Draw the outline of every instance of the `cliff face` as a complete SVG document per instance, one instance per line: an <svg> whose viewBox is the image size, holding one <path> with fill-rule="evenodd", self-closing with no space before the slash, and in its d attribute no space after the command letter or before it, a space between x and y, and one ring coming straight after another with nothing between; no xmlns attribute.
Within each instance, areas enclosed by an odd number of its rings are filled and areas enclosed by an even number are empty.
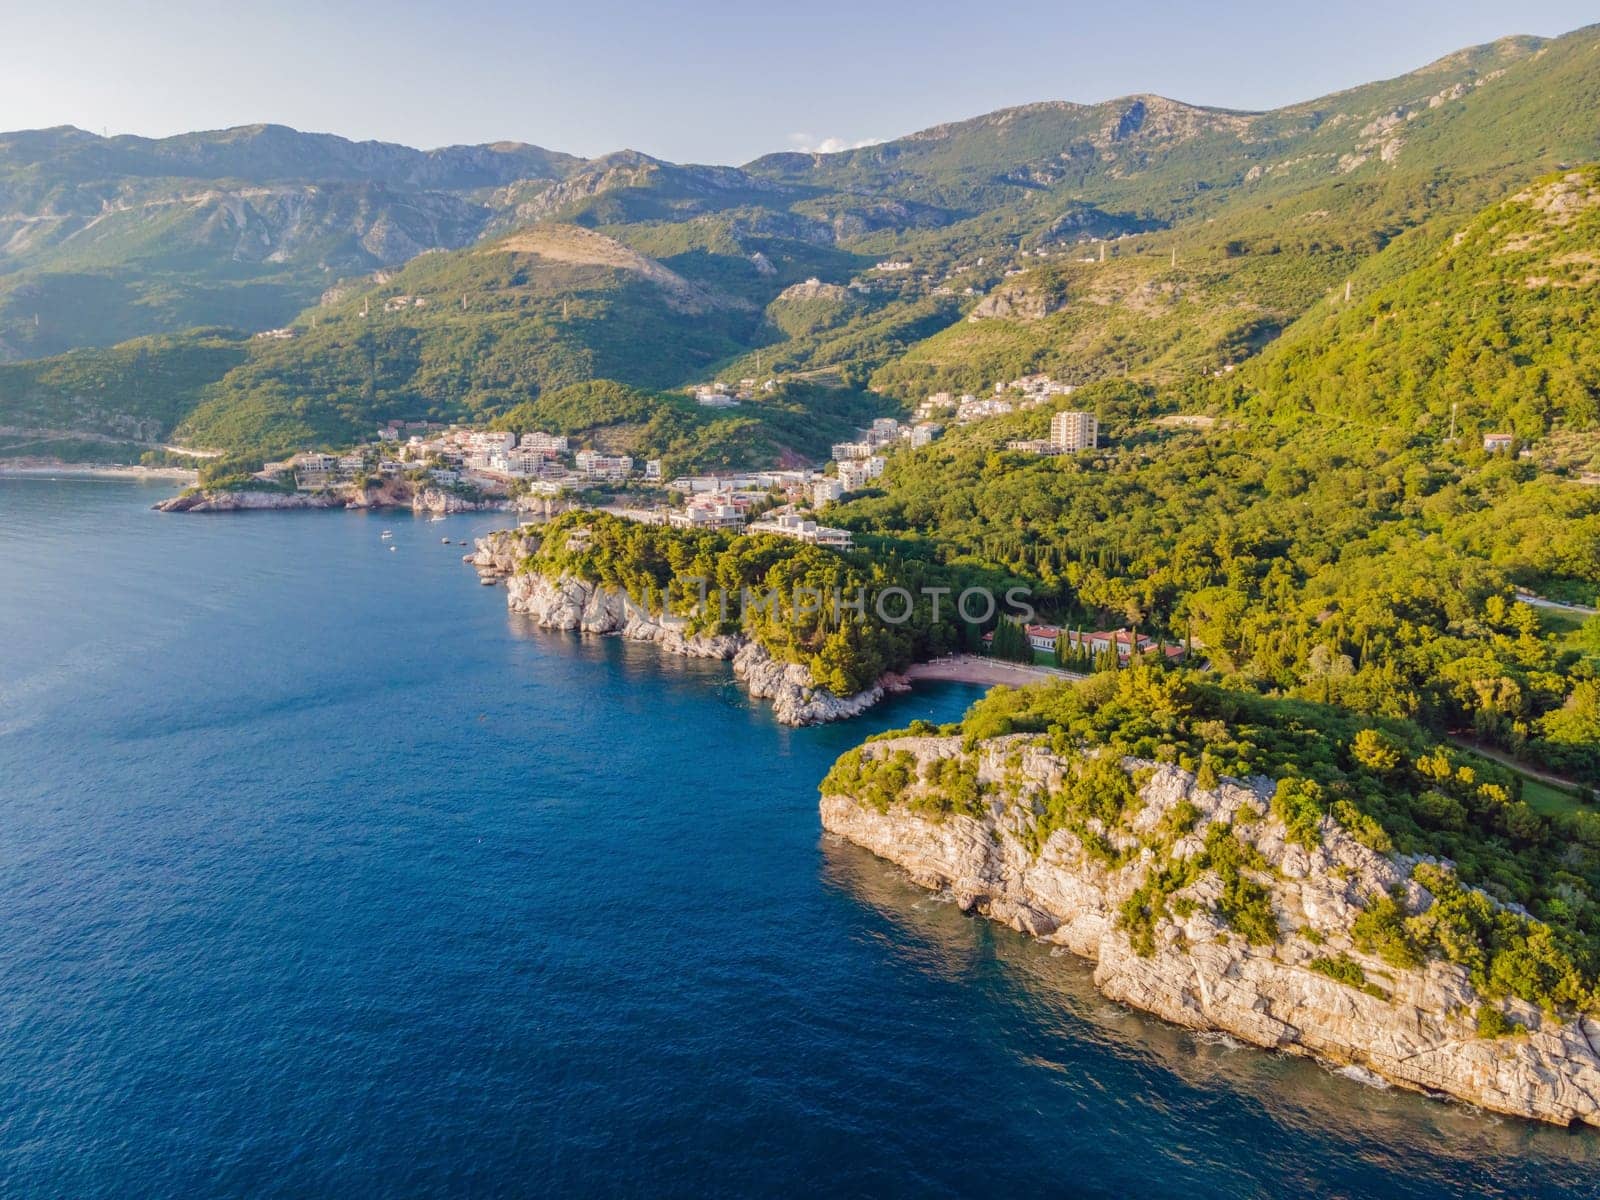
<svg viewBox="0 0 1600 1200"><path fill-rule="evenodd" d="M164 512L221 512L288 509L324 509L349 507L348 498L335 492L312 493L244 490L236 491L196 490L172 497L153 506L156 510Z"/></svg>
<svg viewBox="0 0 1600 1200"><path fill-rule="evenodd" d="M540 540L536 530L525 528L497 531L475 540L474 553L464 558L484 576L495 579L509 577L517 571L523 559L537 549Z"/></svg>
<svg viewBox="0 0 1600 1200"><path fill-rule="evenodd" d="M825 829L902 866L921 887L950 890L961 905L1096 961L1095 984L1109 997L1187 1027L1221 1031L1256 1045L1362 1067L1405 1087L1455 1097L1491 1110L1557 1123L1600 1123L1600 1023L1584 1016L1562 1021L1516 999L1494 1005L1524 1029L1513 1036L1479 1037L1474 1014L1483 1002L1462 968L1437 960L1406 970L1359 951L1349 930L1369 898L1392 890L1412 912L1427 908L1433 898L1411 875L1416 862L1375 853L1326 820L1312 849L1294 843L1270 812L1266 781L1200 789L1190 773L1171 766L1124 762L1139 781L1138 808L1121 831L1090 820L1088 834L1105 834L1121 855L1091 854L1079 834L1057 828L1034 853L1034 798L1060 785L1071 766L1023 734L991 740L964 754L960 737L904 738L868 743L859 752L866 763L905 753L913 782L887 805L838 794L823 795L820 811ZM1155 923L1153 945L1141 956L1118 917L1124 905L1163 863L1149 843L1192 816L1195 825L1164 850L1169 862L1200 854L1211 825L1228 825L1257 866L1245 873L1268 893L1280 935L1268 945L1251 945L1218 916L1222 885L1216 873L1202 872ZM975 760L980 797L977 816L933 811L921 781L944 760ZM1355 981L1343 983L1311 965L1339 959Z"/></svg>
<svg viewBox="0 0 1600 1200"><path fill-rule="evenodd" d="M183 493L154 505L157 510L167 512L222 512L278 509L391 508L410 508L413 512L443 514L500 509L504 503L496 499L469 500L455 493L432 487L416 488L404 480L388 480L374 487L364 489L351 484L314 492L287 492L267 490L227 490L201 489Z"/></svg>
<svg viewBox="0 0 1600 1200"><path fill-rule="evenodd" d="M504 503L495 499L469 500L456 493L433 487L426 487L412 493L409 504L415 513L446 514L494 510L505 507Z"/></svg>
<svg viewBox="0 0 1600 1200"><path fill-rule="evenodd" d="M616 636L654 644L666 652L692 657L732 661L734 673L752 697L769 701L779 722L796 726L821 723L858 715L882 698L885 690L879 685L844 698L816 686L806 665L775 660L763 646L742 635L693 633L684 618L647 612L620 591L566 576L553 581L535 571L521 569L521 561L534 547L534 534L516 531L496 533L477 540L475 554L468 559L486 578L506 577L508 607L546 628Z"/></svg>

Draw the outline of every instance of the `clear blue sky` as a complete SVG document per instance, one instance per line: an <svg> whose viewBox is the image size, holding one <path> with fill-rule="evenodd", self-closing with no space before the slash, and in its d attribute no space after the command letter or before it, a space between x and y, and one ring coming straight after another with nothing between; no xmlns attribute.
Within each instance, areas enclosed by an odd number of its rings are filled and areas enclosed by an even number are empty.
<svg viewBox="0 0 1600 1200"><path fill-rule="evenodd" d="M1138 4L1049 0L812 0L804 4L717 0L686 4L593 0L514 4L500 0L278 1L249 6L185 0L72 0L56 4L8 5L0 38L0 130L63 124L152 135L265 121L423 146L514 138L589 156L626 146L680 161L741 162L770 150L881 139L1013 104L1045 99L1094 101L1141 90L1229 108L1270 107L1409 70L1454 49L1514 33L1555 35L1600 18L1592 4L1570 0L1343 0L1308 12L1279 0L1146 0Z"/></svg>

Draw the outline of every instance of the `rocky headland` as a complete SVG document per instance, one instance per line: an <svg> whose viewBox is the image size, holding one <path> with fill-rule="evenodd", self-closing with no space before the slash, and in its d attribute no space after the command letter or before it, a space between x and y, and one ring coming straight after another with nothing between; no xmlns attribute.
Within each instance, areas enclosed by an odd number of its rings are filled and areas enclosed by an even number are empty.
<svg viewBox="0 0 1600 1200"><path fill-rule="evenodd" d="M731 661L735 675L752 697L769 701L779 722L799 726L843 719L863 713L896 685L888 679L853 695L839 696L816 685L806 665L777 660L758 642L741 634L709 634L692 632L687 618L650 611L618 590L567 575L552 580L523 562L537 546L537 533L527 530L497 532L477 540L474 554L466 557L484 580L505 580L508 608L544 628L614 636L653 644L666 652L690 657Z"/></svg>
<svg viewBox="0 0 1600 1200"><path fill-rule="evenodd" d="M1095 983L1106 996L1189 1028L1222 1032L1248 1043L1362 1070L1392 1083L1499 1112L1555 1123L1600 1125L1600 1024L1584 1015L1559 1016L1516 998L1485 999L1462 967L1436 958L1407 967L1361 949L1351 930L1374 897L1394 896L1405 913L1425 914L1437 901L1417 872L1440 863L1371 850L1326 817L1309 847L1272 814L1270 781L1221 779L1210 788L1179 767L1127 759L1118 762L1131 784L1127 818L1046 829L1041 843L1040 801L1059 790L1075 768L1034 735L1012 734L968 744L961 736L903 737L870 742L843 758L825 782L820 814L825 830L899 865L922 887L948 891L961 906L1095 961ZM1224 916L1242 888L1254 888L1271 910L1272 937L1249 937ZM1128 912L1151 914L1141 928L1130 927ZM1183 884L1158 900L1159 888Z"/></svg>
<svg viewBox="0 0 1600 1200"><path fill-rule="evenodd" d="M195 488L154 505L157 511L203 513L270 510L327 509L409 509L415 513L444 514L505 509L508 502L499 498L472 498L438 487L418 487L407 481L393 480L369 487L362 487L352 483L316 491L290 491L274 488L209 489Z"/></svg>

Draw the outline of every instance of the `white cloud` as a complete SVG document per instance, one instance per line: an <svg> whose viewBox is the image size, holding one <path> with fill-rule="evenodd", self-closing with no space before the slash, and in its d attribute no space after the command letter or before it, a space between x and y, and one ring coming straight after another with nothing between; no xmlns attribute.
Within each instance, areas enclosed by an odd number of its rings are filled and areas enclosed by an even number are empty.
<svg viewBox="0 0 1600 1200"><path fill-rule="evenodd" d="M796 132L788 135L788 141L793 149L801 152L826 154L862 148L879 144L886 140L882 138L870 138L855 140L833 137L817 138L814 134Z"/></svg>

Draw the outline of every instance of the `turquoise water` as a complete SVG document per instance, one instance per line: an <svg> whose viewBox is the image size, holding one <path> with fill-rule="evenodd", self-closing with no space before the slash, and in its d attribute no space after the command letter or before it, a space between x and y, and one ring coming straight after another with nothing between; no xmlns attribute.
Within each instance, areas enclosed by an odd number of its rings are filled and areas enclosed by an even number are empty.
<svg viewBox="0 0 1600 1200"><path fill-rule="evenodd" d="M787 731L741 695L724 666L661 657L652 649L525 628L439 538L469 538L498 519L335 513L164 516L147 510L160 491L125 483L0 481L0 1195L739 1194L813 1189L850 1194L1284 1195L1595 1195L1600 1140L1366 1087L1308 1063L1201 1040L1098 998L1083 964L937 902L868 855L820 836L814 786L834 756L877 728L957 715L976 692L953 684L920 692L847 726Z"/></svg>

